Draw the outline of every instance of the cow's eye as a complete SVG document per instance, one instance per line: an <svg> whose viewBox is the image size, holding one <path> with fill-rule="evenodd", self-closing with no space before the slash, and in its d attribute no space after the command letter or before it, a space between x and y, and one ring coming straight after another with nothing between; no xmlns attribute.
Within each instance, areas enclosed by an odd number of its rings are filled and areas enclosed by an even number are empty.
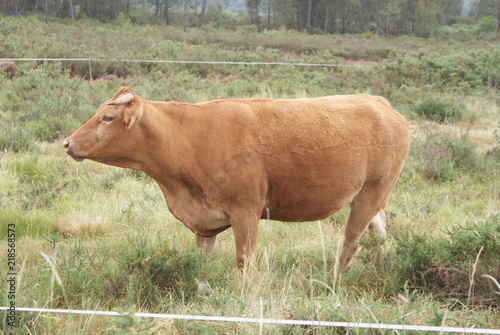
<svg viewBox="0 0 500 335"><path fill-rule="evenodd" d="M105 116L103 117L101 122L104 123L108 123L112 121L113 119L113 117L109 116Z"/></svg>

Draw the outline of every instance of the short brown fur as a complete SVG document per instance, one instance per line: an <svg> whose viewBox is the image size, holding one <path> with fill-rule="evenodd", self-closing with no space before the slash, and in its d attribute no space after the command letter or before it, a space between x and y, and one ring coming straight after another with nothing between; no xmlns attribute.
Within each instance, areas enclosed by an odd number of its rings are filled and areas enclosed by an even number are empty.
<svg viewBox="0 0 500 335"><path fill-rule="evenodd" d="M357 249L356 242L369 226L384 235L385 208L388 196L400 173L409 150L411 140L409 126L405 119L391 108L390 104L382 97L363 95L334 96L306 99L284 100L241 99L212 101L195 104L147 101L135 95L130 88L124 87L117 91L114 97L102 105L94 116L63 142L66 152L77 160L88 159L112 165L144 171L159 184L171 212L197 235L197 244L211 254L218 233L232 226L235 238L237 263L242 267L246 257L251 257L256 246L259 218L266 218L268 212L272 220L289 221L309 221L323 219L350 204L351 210L345 229L345 237L339 260L341 270L347 266ZM134 94L133 100L124 104L112 105L108 103L127 93Z"/></svg>

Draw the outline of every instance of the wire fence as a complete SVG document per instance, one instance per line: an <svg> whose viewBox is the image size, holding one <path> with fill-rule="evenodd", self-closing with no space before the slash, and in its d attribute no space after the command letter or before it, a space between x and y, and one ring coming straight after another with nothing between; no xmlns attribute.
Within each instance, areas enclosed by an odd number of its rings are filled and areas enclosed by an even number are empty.
<svg viewBox="0 0 500 335"><path fill-rule="evenodd" d="M0 61L6 61L27 62L31 61L40 62L87 62L89 70L89 77L92 78L92 62L114 62L152 64L187 64L210 65L242 65L253 66L257 65L278 66L311 67L335 68L362 67L369 67L374 64L333 64L311 63L285 62L257 62L235 61L205 61L183 60L151 60L129 59L116 59L94 58L0 58Z"/></svg>
<svg viewBox="0 0 500 335"><path fill-rule="evenodd" d="M390 324L380 324L347 322L300 320L261 318L214 316L193 315L171 314L134 313L133 316L139 318L153 318L179 320L211 322L223 322L252 323L262 325L288 325L343 328L354 329L400 330L405 331L421 331L447 333L478 334L500 334L500 329L479 329L473 328L425 326ZM108 316L117 317L129 315L129 313L123 313L111 311L78 310L60 309L23 308L16 308L16 311L27 312L70 314ZM0 307L0 310L9 310L9 307Z"/></svg>
<svg viewBox="0 0 500 335"><path fill-rule="evenodd" d="M119 62L142 63L154 63L177 64L200 64L223 65L266 65L289 66L327 67L352 67L357 66L352 64L333 64L311 63L281 62L256 62L234 61L203 61L181 60L149 60L127 59L115 59L93 58L0 58L0 61L36 61L41 62L45 61L49 62L52 61L60 61L93 62Z"/></svg>

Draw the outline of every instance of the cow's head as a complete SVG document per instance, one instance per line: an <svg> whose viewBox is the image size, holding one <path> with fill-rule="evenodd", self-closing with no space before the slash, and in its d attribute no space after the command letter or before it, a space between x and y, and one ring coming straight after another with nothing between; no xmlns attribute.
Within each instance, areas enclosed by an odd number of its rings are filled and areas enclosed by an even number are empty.
<svg viewBox="0 0 500 335"><path fill-rule="evenodd" d="M76 160L81 161L85 159L89 159L107 164L128 167L128 161L132 155L132 151L136 151L138 131L138 123L143 114L143 104L141 99L128 87L122 87L115 93L114 97L106 102L99 108L94 116L78 129L69 137L64 140L63 146L66 153Z"/></svg>

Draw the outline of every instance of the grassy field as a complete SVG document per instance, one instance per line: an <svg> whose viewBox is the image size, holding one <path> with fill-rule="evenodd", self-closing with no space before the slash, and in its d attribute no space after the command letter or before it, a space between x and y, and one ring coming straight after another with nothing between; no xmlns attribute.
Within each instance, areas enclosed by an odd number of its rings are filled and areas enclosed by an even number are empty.
<svg viewBox="0 0 500 335"><path fill-rule="evenodd" d="M485 328L500 328L500 288L486 274L500 282L500 148L499 98L500 74L500 45L496 35L475 35L474 27L460 29L460 34L437 34L428 40L404 37L387 40L371 35L349 36L323 36L277 31L260 34L250 31L233 32L193 30L186 33L169 27L134 25L122 19L107 25L88 20L73 22L57 21L47 24L35 17L23 18L0 18L0 57L40 57L173 60L254 61L353 64L358 66L326 68L296 66L167 64L119 62L42 62L17 62L18 73L0 73L0 254L8 255L8 224L15 223L16 237L17 306L275 318ZM339 280L332 272L348 209L320 222L303 223L261 222L256 265L242 274L235 265L233 232L222 232L210 263L195 247L194 235L169 213L157 185L142 173L89 162L76 163L62 151L61 141L94 113L98 106L123 85L131 86L142 97L151 100L174 100L191 102L236 97L296 98L336 94L365 93L383 95L410 121L414 140L410 155L387 207L389 219L386 254L379 254L368 241L361 241L365 248ZM370 330L245 324L26 313L19 312L17 334L150 334L262 333L267 334L372 334ZM0 305L8 306L8 282L1 281ZM0 330L8 334L6 314L0 313ZM7 257L1 256L0 273L9 273ZM208 286L207 294L200 294L199 288Z"/></svg>

